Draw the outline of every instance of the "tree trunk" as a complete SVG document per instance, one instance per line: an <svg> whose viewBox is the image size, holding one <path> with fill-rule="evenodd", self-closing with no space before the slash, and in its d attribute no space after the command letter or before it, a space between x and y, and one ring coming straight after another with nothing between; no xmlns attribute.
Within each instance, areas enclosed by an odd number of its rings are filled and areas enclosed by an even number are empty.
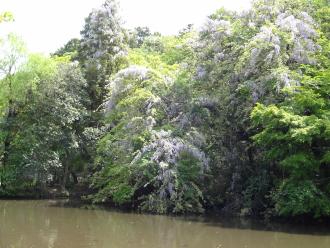
<svg viewBox="0 0 330 248"><path fill-rule="evenodd" d="M78 184L78 180L77 175L73 172L71 172L71 175L73 179L75 185Z"/></svg>
<svg viewBox="0 0 330 248"><path fill-rule="evenodd" d="M67 179L69 174L69 168L68 168L69 166L67 162L64 162L64 167L63 176L61 184L61 188L64 193L66 190Z"/></svg>
<svg viewBox="0 0 330 248"><path fill-rule="evenodd" d="M5 168L8 162L9 155L10 139L9 134L7 134L5 138L4 145L3 159L2 164L4 168Z"/></svg>
<svg viewBox="0 0 330 248"><path fill-rule="evenodd" d="M8 112L6 120L6 125L5 129L7 133L4 141L4 146L3 159L2 161L3 167L6 167L9 157L9 151L11 143L12 135L12 126L13 118L14 118L16 114L16 110L15 112L13 101L10 99L8 103Z"/></svg>

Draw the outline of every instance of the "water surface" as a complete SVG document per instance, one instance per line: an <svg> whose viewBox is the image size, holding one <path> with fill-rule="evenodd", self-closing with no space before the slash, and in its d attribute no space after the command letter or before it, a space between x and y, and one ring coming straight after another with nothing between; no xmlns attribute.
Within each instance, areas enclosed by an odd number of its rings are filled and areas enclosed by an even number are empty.
<svg viewBox="0 0 330 248"><path fill-rule="evenodd" d="M315 227L301 225L297 227L287 226L268 226L247 222L229 222L221 220L198 218L184 218L138 214L104 210L90 210L82 208L73 208L63 207L52 201L8 201L0 200L0 248L141 248L262 248L330 248L330 231Z"/></svg>

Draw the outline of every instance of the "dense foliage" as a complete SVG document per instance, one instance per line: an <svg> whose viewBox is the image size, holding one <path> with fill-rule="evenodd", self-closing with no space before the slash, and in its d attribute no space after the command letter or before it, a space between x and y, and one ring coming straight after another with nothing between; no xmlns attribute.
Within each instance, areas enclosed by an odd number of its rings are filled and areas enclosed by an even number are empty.
<svg viewBox="0 0 330 248"><path fill-rule="evenodd" d="M79 188L82 199L96 203L107 203L157 213L201 213L209 209L244 215L330 217L330 30L329 25L330 7L327 0L257 0L250 10L238 13L221 9L210 15L200 31L189 25L175 36L165 36L152 32L146 27L138 27L133 30L125 30L118 14L118 4L113 0L107 0L101 7L92 11L86 19L80 39L73 39L49 57L27 53L21 40L16 35L2 36L0 64L1 75L0 108L0 196L20 196L44 194L56 188L66 195L75 193ZM9 12L0 16L0 22L13 19Z"/></svg>

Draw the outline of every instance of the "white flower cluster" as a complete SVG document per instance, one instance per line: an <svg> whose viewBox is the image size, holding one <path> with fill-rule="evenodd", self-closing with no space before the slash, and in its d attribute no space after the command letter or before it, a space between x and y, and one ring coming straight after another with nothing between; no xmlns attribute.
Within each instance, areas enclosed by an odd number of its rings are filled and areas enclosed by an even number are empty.
<svg viewBox="0 0 330 248"><path fill-rule="evenodd" d="M258 62L263 61L265 65L270 65L279 57L281 48L280 45L281 45L280 38L275 34L274 33L272 28L267 26L263 26L258 34L254 37L252 43L253 41L256 45L256 46L252 48L250 57L249 66L252 70L252 68L257 68L257 66L256 66Z"/></svg>
<svg viewBox="0 0 330 248"><path fill-rule="evenodd" d="M205 138L194 130L190 133L188 133L188 137L187 141L176 137L172 137L172 132L163 130L157 131L152 130L152 138L150 143L142 148L137 154L131 163L131 164L135 164L137 162L146 154L152 153L150 160L154 163L158 165L158 175L156 179L161 183L160 198L166 197L165 191L169 192L171 197L175 192L173 189L178 171L177 168L179 158L180 160L180 155L184 152L189 154L196 159L201 162L201 173L208 168L209 161L206 156L196 145L205 145Z"/></svg>
<svg viewBox="0 0 330 248"><path fill-rule="evenodd" d="M315 37L316 33L315 29L313 27L315 24L313 20L306 12L302 12L300 16L301 19L295 17L295 16L285 13L281 13L277 18L275 24L283 30L288 31L293 35L293 39L295 36L300 36L306 39Z"/></svg>
<svg viewBox="0 0 330 248"><path fill-rule="evenodd" d="M148 74L149 70L147 68L138 66L131 66L129 67L124 69L118 72L108 86L107 86L110 91L110 95L107 100L106 100L104 105L106 112L109 112L114 109L118 97L122 94L127 91L132 87L132 83L136 82L136 80L141 81L145 80L148 78Z"/></svg>
<svg viewBox="0 0 330 248"><path fill-rule="evenodd" d="M82 35L81 44L84 49L85 55L89 60L86 64L86 66L95 66L101 58L114 59L121 57L125 53L125 49L123 46L125 37L123 29L121 27L121 21L117 14L118 10L118 7L115 1L109 0L98 9L93 9L86 20L84 29L81 33Z"/></svg>
<svg viewBox="0 0 330 248"><path fill-rule="evenodd" d="M275 90L278 92L280 92L283 88L288 87L296 86L300 83L295 79L293 78L292 74L288 68L279 68L273 70L270 75L270 78L275 79L276 79Z"/></svg>
<svg viewBox="0 0 330 248"><path fill-rule="evenodd" d="M198 66L197 69L197 76L196 74L197 79L203 79L207 74L207 72L203 66Z"/></svg>
<svg viewBox="0 0 330 248"><path fill-rule="evenodd" d="M200 39L195 46L196 49L202 49L209 48L215 52L216 53L218 53L216 60L222 60L224 57L224 51L223 51L221 43L223 42L224 38L230 36L232 33L232 29L231 24L229 21L225 20L216 20L208 18L207 22L202 27L200 33Z"/></svg>
<svg viewBox="0 0 330 248"><path fill-rule="evenodd" d="M295 77L294 77L292 73L287 67L283 66L282 67L276 68L272 70L266 75L261 77L256 80L246 82L246 84L249 88L251 90L251 94L253 102L255 103L262 97L266 95L267 90L273 90L273 87L278 94L282 89L286 87L290 87L299 85L299 80ZM267 84L266 86L265 82L272 82L270 81L275 81L275 85L271 85L272 89L267 88Z"/></svg>
<svg viewBox="0 0 330 248"><path fill-rule="evenodd" d="M216 63L224 60L226 56L225 56L224 52L221 51L221 52L216 53L214 57L214 62L216 62Z"/></svg>
<svg viewBox="0 0 330 248"><path fill-rule="evenodd" d="M315 27L315 23L313 19L305 12L301 12L298 17L292 15L285 12L280 14L277 18L275 23L279 28L280 30L285 31L290 33L293 44L293 47L290 59L298 63L311 64L315 62L310 58L309 54L318 50L320 48L315 44L314 39L318 36Z"/></svg>
<svg viewBox="0 0 330 248"><path fill-rule="evenodd" d="M172 131L163 131L165 130L156 131L152 130L152 140L147 146L143 147L131 163L134 163L140 159L145 153L153 152L151 160L157 164L159 164L162 162L172 165L176 165L180 156L184 152L191 154L195 158L199 160L203 165L203 169L208 169L208 160L205 155L201 150L191 143L180 138L172 137ZM190 137L191 138L193 137L191 132Z"/></svg>
<svg viewBox="0 0 330 248"><path fill-rule="evenodd" d="M134 78L140 80L145 80L149 71L147 68L139 66L133 65L118 72L117 75L118 78Z"/></svg>
<svg viewBox="0 0 330 248"><path fill-rule="evenodd" d="M223 20L216 20L208 18L206 22L200 31L202 35L209 35L214 38L217 39L221 39L222 37L230 35L232 31L231 30L231 24L229 21Z"/></svg>

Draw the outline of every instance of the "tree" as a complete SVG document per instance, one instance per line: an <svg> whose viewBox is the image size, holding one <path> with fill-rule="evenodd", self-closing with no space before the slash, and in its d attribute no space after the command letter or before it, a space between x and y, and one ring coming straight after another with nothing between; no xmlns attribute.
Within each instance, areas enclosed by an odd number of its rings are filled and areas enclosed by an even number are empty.
<svg viewBox="0 0 330 248"><path fill-rule="evenodd" d="M59 49L53 54L51 55L56 56L70 56L72 62L73 61L79 61L79 53L81 42L79 39L75 38L74 38L70 40L64 45L64 46Z"/></svg>
<svg viewBox="0 0 330 248"><path fill-rule="evenodd" d="M169 213L204 212L203 195L201 189L204 174L208 165L208 160L202 149L203 144L203 136L196 131L188 128L180 132L180 114L170 110L176 105L171 95L174 80L177 75L179 65L172 61L181 62L184 56L179 56L174 60L169 60L172 54L180 54L186 52L183 39L172 37L161 41L166 49L163 53L142 46L129 54L129 61L132 65L118 72L111 80L109 86L109 96L104 105L108 130L98 144L96 163L96 172L93 176L92 186L98 192L90 197L96 202L112 202L121 206L125 205L157 213Z"/></svg>
<svg viewBox="0 0 330 248"><path fill-rule="evenodd" d="M132 31L130 32L129 43L130 48L137 48L141 47L144 42L144 40L148 37L152 35L149 28L147 27L137 27Z"/></svg>
<svg viewBox="0 0 330 248"><path fill-rule="evenodd" d="M2 89L0 95L0 119L5 115L3 134L1 135L3 138L3 147L2 151L1 162L2 166L6 166L9 154L9 149L12 138L12 123L17 113L17 101L23 97L24 93L18 91L23 86L14 80L14 75L18 67L20 62L24 59L25 47L22 41L16 36L12 34L9 34L6 40L1 42L1 48L0 67L1 87ZM27 90L29 85L28 84L26 88Z"/></svg>
<svg viewBox="0 0 330 248"><path fill-rule="evenodd" d="M79 53L80 62L87 81L90 104L89 109L95 111L103 102L106 95L106 91L105 87L110 76L118 71L126 53L126 35L124 30L121 25L121 21L118 15L118 5L115 0L108 0L98 9L94 9L85 20L84 28L81 32L81 41Z"/></svg>
<svg viewBox="0 0 330 248"><path fill-rule="evenodd" d="M264 148L263 152L268 163L273 162L279 169L275 187L272 193L272 198L275 205L276 214L286 216L309 215L319 218L330 215L330 190L329 178L330 172L329 168L330 122L330 99L330 78L328 48L329 41L326 27L327 23L327 18L320 18L319 14L325 12L330 8L326 4L318 6L315 16L320 20L321 28L320 37L317 42L321 48L317 52L315 57L318 62L312 65L305 65L300 68L304 73L304 77L297 86L287 87L282 93L286 96L281 103L267 105L257 104L251 115L254 125L259 128L254 138L256 144Z"/></svg>
<svg viewBox="0 0 330 248"><path fill-rule="evenodd" d="M33 88L25 91L23 100L18 105L15 118L12 123L10 150L7 157L7 167L3 168L3 174L8 176L2 178L2 194L20 194L32 189L36 192L44 190L47 183L61 184L63 192L67 186L69 174L76 180L75 173L84 170L84 165L79 159L82 152L84 128L82 122L86 113L85 107L87 96L85 89L85 82L78 66L59 59L51 59L36 55L31 55L13 77L16 82L26 83L33 82Z"/></svg>
<svg viewBox="0 0 330 248"><path fill-rule="evenodd" d="M329 98L330 92L329 81L330 72L328 68L327 70L320 72L314 77L306 77L300 86L286 90L289 95L282 104L265 106L260 104L255 107L251 115L254 123L263 129L253 137L257 144L265 148L265 154L267 159L276 163L280 166L282 172L283 178L278 182L277 189L274 193L274 198L276 210L280 215L291 216L306 214L314 215L315 217L326 216L330 216L330 185L328 180L330 173L329 167L330 161L330 152L329 148L330 142L330 110L330 103Z"/></svg>
<svg viewBox="0 0 330 248"><path fill-rule="evenodd" d="M163 112L164 104L161 99L161 95L166 89L166 81L157 73L144 68L133 66L118 72L110 87L110 96L106 104L106 109L110 123L113 128L101 140L98 146L98 156L97 161L101 170L94 175L94 185L98 190L94 200L99 201L111 200L117 204L136 204L139 208L158 213L175 212L189 212L202 211L202 206L200 202L202 197L197 185L199 174L207 164L207 160L202 152L197 148L193 142L177 136L169 130L163 129L161 124L165 124L161 117L167 114ZM189 179L189 172L194 175ZM190 172L188 168L195 169ZM190 133L192 139L193 133Z"/></svg>

